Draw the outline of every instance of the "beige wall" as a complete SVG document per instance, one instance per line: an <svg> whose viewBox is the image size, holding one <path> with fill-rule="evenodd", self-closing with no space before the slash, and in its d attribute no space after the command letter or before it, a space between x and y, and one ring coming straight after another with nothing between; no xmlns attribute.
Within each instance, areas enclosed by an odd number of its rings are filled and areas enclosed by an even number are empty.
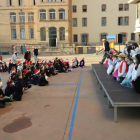
<svg viewBox="0 0 140 140"><path fill-rule="evenodd" d="M78 24L78 26L72 28L72 37L74 34L78 34L78 42L81 42L81 34L84 33L88 33L89 35L89 42L100 42L100 34L103 33L108 33L109 36L117 36L115 35L123 32L127 33L127 40L130 40L131 38L131 32L132 34L135 30L136 9L136 6L134 5L129 5L129 11L119 11L118 9L119 4L127 4L127 0L85 0L72 0L72 5L76 5L77 7L77 13L73 13L72 16L72 18L77 18ZM118 17L121 16L129 16L129 26L118 26ZM103 27L102 25L101 27L101 17L106 17L107 19L107 26ZM82 27L82 19L83 17L87 17L87 27ZM106 4L107 6L107 11L105 12L101 12L101 6L102 4ZM83 13L82 10L82 5L87 5L87 13ZM136 33L136 40L138 43L138 36Z"/></svg>
<svg viewBox="0 0 140 140"><path fill-rule="evenodd" d="M68 14L69 8L69 0L65 0L64 2L60 2L60 0L57 0L57 2L52 2L48 3L47 0L44 0L43 4L42 2L41 4L41 0L36 0L36 5L31 5L31 0L24 0L24 6L18 6L18 0L12 0L12 6L6 6L6 0L4 0L0 2L0 47L3 46L9 46L19 44L46 44L49 42L48 35L48 28L51 27L56 27L57 29L57 39L58 43L62 44L65 43L69 43L69 20ZM61 27L65 27L65 32L66 34L67 32L68 36L65 37L65 41L59 41L59 28ZM39 10L41 9L45 9L46 11L47 19L44 21L40 21L39 18ZM46 41L40 41L40 29L41 27L45 27L46 29ZM49 9L55 9L56 11L56 20L50 21L49 18ZM58 17L58 10L60 9L65 9L65 13L66 19L64 20L59 20ZM20 12L24 12L25 14L26 20L25 18L25 23L19 23L19 14ZM12 13L12 12L16 13L16 23L10 23L10 13ZM34 21L33 23L29 23L28 20L28 13L29 13L32 12L34 13ZM13 40L11 38L11 29L12 29L15 28L16 30L17 35L17 39ZM26 39L20 39L20 30L21 28L25 28L25 31ZM34 28L34 39L29 39L29 30L30 28Z"/></svg>

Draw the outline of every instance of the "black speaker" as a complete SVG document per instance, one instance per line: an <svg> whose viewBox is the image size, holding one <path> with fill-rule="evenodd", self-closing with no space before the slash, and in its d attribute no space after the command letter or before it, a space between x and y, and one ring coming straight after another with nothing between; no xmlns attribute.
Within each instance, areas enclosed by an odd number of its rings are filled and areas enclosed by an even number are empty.
<svg viewBox="0 0 140 140"><path fill-rule="evenodd" d="M118 34L118 43L122 43L122 34Z"/></svg>

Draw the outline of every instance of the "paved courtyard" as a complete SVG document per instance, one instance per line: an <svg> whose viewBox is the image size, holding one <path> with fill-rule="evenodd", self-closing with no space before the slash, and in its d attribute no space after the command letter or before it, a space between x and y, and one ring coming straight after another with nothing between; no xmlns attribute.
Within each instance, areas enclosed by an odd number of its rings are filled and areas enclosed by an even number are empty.
<svg viewBox="0 0 140 140"><path fill-rule="evenodd" d="M118 108L118 122L115 124L113 120L114 116L113 108L107 108L107 98L103 97L103 91L99 89L99 87L91 69L91 63L98 63L103 56L84 55L72 55L70 56L57 56L64 59L68 58L70 61L76 56L79 60L84 57L87 65L83 69L79 68L75 69L71 72L58 74L57 76L53 76L49 78L50 85L44 87L34 86L29 90L24 93L22 102L13 102L12 105L7 105L5 109L0 109L0 140L140 140L140 134L139 132L140 128L140 108ZM2 73L2 79L5 88L9 74L5 73ZM45 59L49 60L55 57L52 56L43 57L42 55L41 59ZM4 60L8 61L11 56L3 56ZM22 60L23 62L23 56L21 56Z"/></svg>

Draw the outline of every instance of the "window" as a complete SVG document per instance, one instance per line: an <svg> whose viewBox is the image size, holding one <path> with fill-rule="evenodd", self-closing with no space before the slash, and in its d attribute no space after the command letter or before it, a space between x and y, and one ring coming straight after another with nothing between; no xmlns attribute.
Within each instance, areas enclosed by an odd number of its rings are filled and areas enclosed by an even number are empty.
<svg viewBox="0 0 140 140"><path fill-rule="evenodd" d="M87 12L87 5L83 5L83 12Z"/></svg>
<svg viewBox="0 0 140 140"><path fill-rule="evenodd" d="M88 34L82 34L82 46L87 46L88 44L88 37L89 39Z"/></svg>
<svg viewBox="0 0 140 140"><path fill-rule="evenodd" d="M105 33L101 34L101 42L102 40L102 39L106 39L107 35L108 34Z"/></svg>
<svg viewBox="0 0 140 140"><path fill-rule="evenodd" d="M9 0L9 6L12 6L12 0Z"/></svg>
<svg viewBox="0 0 140 140"><path fill-rule="evenodd" d="M29 29L29 39L34 39L34 29L30 28L32 29Z"/></svg>
<svg viewBox="0 0 140 140"><path fill-rule="evenodd" d="M74 42L78 42L78 38L77 35L74 35Z"/></svg>
<svg viewBox="0 0 140 140"><path fill-rule="evenodd" d="M82 21L82 26L87 26L87 18L83 18Z"/></svg>
<svg viewBox="0 0 140 140"><path fill-rule="evenodd" d="M6 0L6 6L12 6L12 0Z"/></svg>
<svg viewBox="0 0 140 140"><path fill-rule="evenodd" d="M21 22L25 22L25 13L20 13L19 16L19 21Z"/></svg>
<svg viewBox="0 0 140 140"><path fill-rule="evenodd" d="M29 13L28 16L28 22L34 22L34 13Z"/></svg>
<svg viewBox="0 0 140 140"><path fill-rule="evenodd" d="M40 10L40 20L46 20L46 10Z"/></svg>
<svg viewBox="0 0 140 140"><path fill-rule="evenodd" d="M59 19L65 19L65 10L61 9L60 11L59 9Z"/></svg>
<svg viewBox="0 0 140 140"><path fill-rule="evenodd" d="M17 38L16 33L16 29L12 29L11 32L11 37L12 39L16 39Z"/></svg>
<svg viewBox="0 0 140 140"><path fill-rule="evenodd" d="M74 18L73 21L73 27L76 27L77 25L77 18Z"/></svg>
<svg viewBox="0 0 140 140"><path fill-rule="evenodd" d="M35 0L33 0L33 4L36 5L36 4Z"/></svg>
<svg viewBox="0 0 140 140"><path fill-rule="evenodd" d="M73 6L73 12L77 12L77 7L75 6Z"/></svg>
<svg viewBox="0 0 140 140"><path fill-rule="evenodd" d="M126 33L122 33L122 45L124 45L126 41Z"/></svg>
<svg viewBox="0 0 140 140"><path fill-rule="evenodd" d="M129 25L129 17L124 17L124 25Z"/></svg>
<svg viewBox="0 0 140 140"><path fill-rule="evenodd" d="M63 27L59 28L60 40L62 40L60 41L65 40L65 29L66 28Z"/></svg>
<svg viewBox="0 0 140 140"><path fill-rule="evenodd" d="M128 11L129 9L129 4L125 4L125 11Z"/></svg>
<svg viewBox="0 0 140 140"><path fill-rule="evenodd" d="M135 41L135 33L131 33L131 40Z"/></svg>
<svg viewBox="0 0 140 140"><path fill-rule="evenodd" d="M106 5L104 3L102 6L102 11L106 11Z"/></svg>
<svg viewBox="0 0 140 140"><path fill-rule="evenodd" d="M123 17L119 17L118 20L118 25L123 25Z"/></svg>
<svg viewBox="0 0 140 140"><path fill-rule="evenodd" d="M40 37L41 41L46 41L46 29L47 28L43 27L41 28L40 29Z"/></svg>
<svg viewBox="0 0 140 140"><path fill-rule="evenodd" d="M10 21L11 23L15 23L16 21L16 13L11 13L10 16Z"/></svg>
<svg viewBox="0 0 140 140"><path fill-rule="evenodd" d="M123 4L119 4L119 11L123 11Z"/></svg>
<svg viewBox="0 0 140 140"><path fill-rule="evenodd" d="M50 10L49 13L49 18L50 20L54 20L55 18L55 10Z"/></svg>
<svg viewBox="0 0 140 140"><path fill-rule="evenodd" d="M102 26L106 26L106 17L102 17Z"/></svg>
<svg viewBox="0 0 140 140"><path fill-rule="evenodd" d="M20 29L20 39L25 39L25 29Z"/></svg>
<svg viewBox="0 0 140 140"><path fill-rule="evenodd" d="M44 2L44 0L41 0L41 2Z"/></svg>
<svg viewBox="0 0 140 140"><path fill-rule="evenodd" d="M24 6L24 0L18 0L19 6L22 6L20 5Z"/></svg>

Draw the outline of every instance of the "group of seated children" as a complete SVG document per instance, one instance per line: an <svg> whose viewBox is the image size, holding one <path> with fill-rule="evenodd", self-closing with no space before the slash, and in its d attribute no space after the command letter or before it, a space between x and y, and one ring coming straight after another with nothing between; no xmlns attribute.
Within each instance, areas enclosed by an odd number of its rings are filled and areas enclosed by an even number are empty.
<svg viewBox="0 0 140 140"><path fill-rule="evenodd" d="M107 66L107 73L112 75L117 81L120 81L120 84L125 87L132 88L138 93L140 93L140 54L135 51L135 46L130 45L128 46L127 47L127 52L125 53L120 52L120 53L113 55L112 52L108 55L105 66Z"/></svg>
<svg viewBox="0 0 140 140"><path fill-rule="evenodd" d="M5 107L5 103L8 102L15 100L17 101L21 101L22 99L23 92L27 90L32 87L32 84L42 86L48 85L49 84L48 77L50 77L52 75L54 76L58 74L59 73L65 72L66 73L70 71L71 71L72 68L80 67L83 67L85 63L84 61L84 57L80 62L80 66L76 57L74 61L75 63L75 65L74 66L72 61L72 67L71 69L69 62L67 58L65 61L61 58L62 59L58 59L57 57L52 61L47 62L44 60L38 60L38 62L36 64L31 62L27 64L26 62L22 63L24 64L22 65L21 61L18 61L17 67L13 66L12 68L12 64L9 64L10 74L9 80L8 80L6 89L5 90L5 95L3 92L2 87L2 82L0 82L0 108L4 108ZM10 60L9 63L11 62Z"/></svg>

